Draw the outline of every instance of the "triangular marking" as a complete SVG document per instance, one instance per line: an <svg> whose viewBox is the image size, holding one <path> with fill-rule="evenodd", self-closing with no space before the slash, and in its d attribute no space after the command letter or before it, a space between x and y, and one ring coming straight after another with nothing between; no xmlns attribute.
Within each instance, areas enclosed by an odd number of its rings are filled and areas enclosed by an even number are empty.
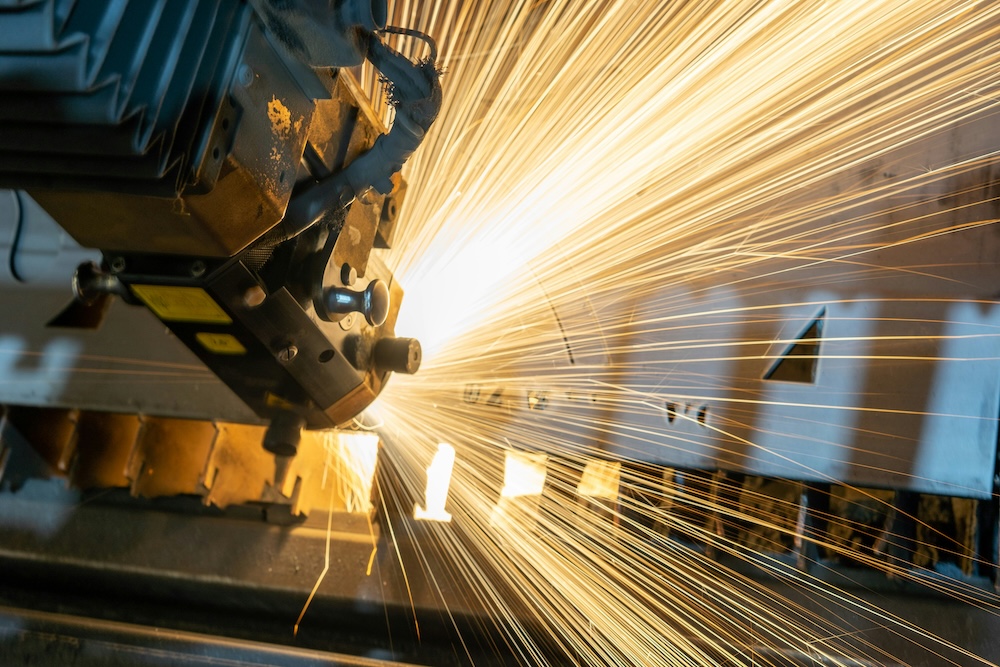
<svg viewBox="0 0 1000 667"><path fill-rule="evenodd" d="M824 307L806 328L775 362L762 378L766 380L807 383L814 383L816 379L826 311Z"/></svg>

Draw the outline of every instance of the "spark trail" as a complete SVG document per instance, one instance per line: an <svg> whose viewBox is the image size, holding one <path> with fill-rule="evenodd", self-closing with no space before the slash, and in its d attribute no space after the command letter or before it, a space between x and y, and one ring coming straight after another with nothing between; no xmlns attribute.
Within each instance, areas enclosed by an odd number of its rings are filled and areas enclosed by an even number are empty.
<svg viewBox="0 0 1000 667"><path fill-rule="evenodd" d="M789 479L834 481L853 462L862 477L889 483L926 482L903 465L913 452L912 421L939 416L960 424L983 419L972 413L929 414L918 390L883 396L850 384L771 394L758 379L800 336L801 321L825 322L823 373L868 368L905 373L940 363L986 363L1000 357L1000 328L973 314L993 310L997 275L974 252L990 243L996 207L978 178L994 164L1000 136L976 131L998 109L1000 6L975 2L603 2L557 1L496 3L396 2L392 21L438 36L447 91L442 115L407 169L410 191L390 264L408 291L397 331L422 339L426 355L418 377L393 379L375 408L392 456L415 496L440 441L457 449L448 507L466 540L442 526L439 545L509 633L510 648L528 665L565 653L588 665L784 664L782 655L825 656L828 665L894 658L865 632L873 625L926 644L939 664L993 664L828 585L749 553L721 528L726 524L765 523L778 534L793 533L779 507L763 517L721 502L717 486L697 490L654 475L635 460L753 472L762 460ZM761 594L756 584L710 559L713 552L757 562L826 604L840 622ZM520 451L550 454L544 492L505 493L504 459ZM603 461L614 493L579 499L589 460ZM932 157L920 148L959 128L980 139ZM876 553L851 555L903 578L914 571ZM945 592L991 610L999 603L954 583ZM926 249L945 239L968 253L936 257ZM549 632L541 641L519 622L525 612ZM668 533L705 546L704 552L681 547ZM697 520L668 507L696 509ZM852 334L831 333L846 322Z"/></svg>

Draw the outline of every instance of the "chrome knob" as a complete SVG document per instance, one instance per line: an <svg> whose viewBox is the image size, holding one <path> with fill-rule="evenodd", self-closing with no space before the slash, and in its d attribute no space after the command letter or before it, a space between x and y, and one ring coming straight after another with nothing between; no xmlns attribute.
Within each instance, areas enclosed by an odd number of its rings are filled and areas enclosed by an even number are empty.
<svg viewBox="0 0 1000 667"><path fill-rule="evenodd" d="M322 304L325 308L327 317L337 314L344 315L356 312L362 313L369 324L373 326L381 326L387 318L390 306L390 296L388 287L385 282L379 279L371 281L364 291L357 291L341 287L333 287L325 288L323 292Z"/></svg>

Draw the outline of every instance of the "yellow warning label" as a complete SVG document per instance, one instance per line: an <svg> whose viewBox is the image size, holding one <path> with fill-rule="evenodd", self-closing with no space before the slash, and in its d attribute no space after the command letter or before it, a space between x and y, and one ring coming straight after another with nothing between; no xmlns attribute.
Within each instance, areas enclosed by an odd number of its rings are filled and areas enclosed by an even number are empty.
<svg viewBox="0 0 1000 667"><path fill-rule="evenodd" d="M241 355L246 354L247 350L235 336L226 333L204 332L200 332L196 334L196 338L201 345L210 352L217 354Z"/></svg>
<svg viewBox="0 0 1000 667"><path fill-rule="evenodd" d="M193 287L144 285L131 285L134 294L160 318L167 321L231 324L232 320L211 296L201 288Z"/></svg>

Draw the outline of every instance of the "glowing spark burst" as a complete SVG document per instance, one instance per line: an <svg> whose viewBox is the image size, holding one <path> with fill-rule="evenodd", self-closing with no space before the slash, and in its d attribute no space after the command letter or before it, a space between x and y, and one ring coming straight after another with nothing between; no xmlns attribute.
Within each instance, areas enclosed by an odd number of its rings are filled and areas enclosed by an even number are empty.
<svg viewBox="0 0 1000 667"><path fill-rule="evenodd" d="M451 522L451 515L445 509L454 464L455 452L453 446L440 442L432 462L427 469L427 481L424 494L424 506L417 505L414 509L414 518L421 520L427 520L447 522Z"/></svg>
<svg viewBox="0 0 1000 667"><path fill-rule="evenodd" d="M750 511L755 492L744 489L744 510L724 501L719 479L699 489L642 473L634 458L751 472L764 464L792 479L836 481L846 471L898 484L934 483L900 467L913 456L912 420L974 430L983 417L957 403L928 411L921 388L933 382L920 368L966 373L997 357L994 273L974 261L977 248L988 242L996 210L976 176L994 164L1000 141L930 157L918 148L948 130L978 122L997 110L999 6L972 2L742 2L645 3L554 0L510 3L396 3L394 21L438 35L447 76L443 115L409 166L410 191L391 263L408 292L397 331L421 338L427 355L418 377L393 379L377 407L391 455L418 498L440 440L456 445L448 508L456 520L436 533L456 566L495 612L526 664L545 660L544 648L520 626L514 608L525 607L551 634L547 642L585 664L778 664L789 653L846 665L853 658L890 659L883 647L792 602L767 600L755 583L706 557L713 552L753 562L827 604L908 637L936 641L942 663L970 652L935 639L902 619L747 549L729 537L725 526L754 524L789 538L797 532L794 507ZM760 375L819 317L824 320L823 354L812 356L825 380L807 393L793 382L764 387ZM916 576L900 563L827 540L818 545L902 577ZM897 396L859 383L867 367L914 377ZM995 611L998 601L949 582L942 590ZM928 246L945 238L968 249L964 255L928 258ZM540 479L531 492L504 493L518 483ZM704 553L681 546L667 534L706 546Z"/></svg>

